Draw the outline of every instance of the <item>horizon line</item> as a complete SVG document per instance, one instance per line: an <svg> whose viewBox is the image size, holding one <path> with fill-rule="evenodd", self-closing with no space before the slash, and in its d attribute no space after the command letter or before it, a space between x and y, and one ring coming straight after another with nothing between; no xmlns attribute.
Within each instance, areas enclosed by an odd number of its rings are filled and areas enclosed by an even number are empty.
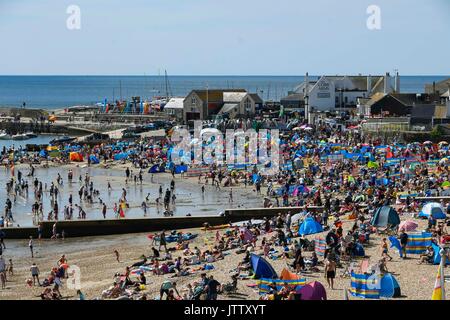
<svg viewBox="0 0 450 320"><path fill-rule="evenodd" d="M159 75L155 74L33 74L0 74L0 77L74 77L78 76L85 77L118 77L122 76L127 77L164 77L164 74ZM168 75L168 77L305 77L306 73L302 75L300 74L296 75L282 74L176 74ZM386 74L364 74L360 73L356 74L352 73L345 74L344 72L340 74L308 74L312 77L331 76L383 76ZM416 77L420 76L427 77L450 77L450 74L399 74L400 77ZM391 78L396 75L390 73Z"/></svg>

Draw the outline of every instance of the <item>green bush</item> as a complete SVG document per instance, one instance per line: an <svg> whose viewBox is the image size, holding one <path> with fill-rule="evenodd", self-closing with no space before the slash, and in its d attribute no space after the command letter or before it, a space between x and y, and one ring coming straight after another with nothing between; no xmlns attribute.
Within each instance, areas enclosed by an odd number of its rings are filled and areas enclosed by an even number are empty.
<svg viewBox="0 0 450 320"><path fill-rule="evenodd" d="M437 139L441 137L444 133L443 128L442 130L441 126L435 126L431 132L430 134L433 139Z"/></svg>

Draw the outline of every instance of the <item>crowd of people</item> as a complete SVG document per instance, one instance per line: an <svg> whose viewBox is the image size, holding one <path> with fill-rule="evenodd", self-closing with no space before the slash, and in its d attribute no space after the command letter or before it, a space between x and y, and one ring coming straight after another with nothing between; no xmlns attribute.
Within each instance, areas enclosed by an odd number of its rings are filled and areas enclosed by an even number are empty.
<svg viewBox="0 0 450 320"><path fill-rule="evenodd" d="M158 277L163 275L166 279L161 286L159 299L217 299L217 294L236 290L238 279L254 276L249 254L256 253L270 260L285 259L289 269L296 274L323 272L330 290L334 288L337 269L353 261L360 247L366 246L374 235L384 233L398 237L405 258L408 233L398 228L379 230L370 223L378 209L388 206L394 207L403 220L408 218L415 219L423 204L421 197L450 195L450 149L447 142L401 143L395 141L387 144L363 134L359 129L343 130L325 123L315 125L298 127L281 134L279 142L283 168L275 175L265 175L260 165L250 165L244 169L231 166L209 165L197 176L201 194L209 184L218 191L224 189L230 203L234 201L233 188L246 188L263 197L262 206L266 208L293 208L289 213L282 213L256 224L250 223L241 227L231 226L224 231L218 230L212 244L191 248L191 240L176 232L169 236L178 237L173 246L168 245L164 231L151 237L154 243L150 253L115 276L113 285L102 293L103 298L130 298L146 299L147 275ZM0 219L0 228L14 224L14 205L19 197L29 197L29 191L34 193L35 202L31 209L34 222L80 219L90 219L83 207L96 202L100 203L103 217L112 209L116 218L125 218L126 209L130 206L127 196L127 185L142 184L146 178L145 170L156 165L168 169L173 178L165 190L160 184L157 199L150 199L150 193L139 204L146 217L149 205L162 206L165 215L170 217L176 204L175 165L170 160L170 151L173 146L169 136L157 142L142 139L134 143L119 142L114 145L80 146L76 150L87 159L94 158L104 162L118 161L125 165L125 182L119 198L113 205L105 203L99 196L98 188L88 173L75 177L72 170L68 170L67 179L59 175L48 185L35 176L35 167L42 157L19 150L2 150L2 162L11 170L11 178L6 181L6 197L4 213ZM326 248L322 258L314 250L314 243L307 237L297 235L300 224L310 217L323 227ZM214 266L230 254L242 254L243 258L233 271L230 283L221 285L211 274ZM447 229L447 220L436 221L431 214L426 229L432 233L434 244L441 246L450 240ZM372 271L387 272L392 257L387 237L382 237L380 245L380 256ZM45 280L55 288L46 291L43 297L59 297L60 279L65 276L59 264ZM64 184L79 184L77 203L71 193L64 206L60 206L60 190ZM190 283L184 295L177 286L177 277L198 276L201 280ZM430 263L434 254L432 246L420 256L419 263ZM33 284L40 284L39 269L35 265L31 270ZM277 294L285 299L293 298L286 286ZM26 176L23 167L16 171L14 167L15 162L29 163ZM6 279L6 263L0 261L0 274ZM43 201L49 199L51 210L45 214ZM440 204L449 215L450 204L442 200ZM55 224L54 238L62 237ZM72 150L70 146L59 146L60 150ZM343 221L350 222L350 227L345 228ZM155 171L150 171L152 184ZM33 257L32 242L30 238L30 249ZM292 222L293 215L301 216ZM119 262L119 252L114 252ZM351 267L342 272L348 274ZM108 191L113 188L108 182Z"/></svg>

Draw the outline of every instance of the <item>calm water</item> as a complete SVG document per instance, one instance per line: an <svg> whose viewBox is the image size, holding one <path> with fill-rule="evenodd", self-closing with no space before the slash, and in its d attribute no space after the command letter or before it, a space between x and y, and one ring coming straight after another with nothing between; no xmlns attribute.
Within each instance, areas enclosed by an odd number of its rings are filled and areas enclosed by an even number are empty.
<svg viewBox="0 0 450 320"><path fill-rule="evenodd" d="M47 144L52 140L56 138L57 138L57 136L49 135L40 135L38 137L26 140L0 140L0 150L4 149L2 148L4 147L8 148L12 146L14 146L15 149L19 149L20 147L25 148L27 144L34 144L38 145L43 144Z"/></svg>
<svg viewBox="0 0 450 320"><path fill-rule="evenodd" d="M90 104L117 99L122 95L124 99L133 96L140 96L144 98L149 98L160 95L165 95L166 91L164 77L160 76L0 76L0 106L21 106L24 101L28 107L43 108L64 108L69 106ZM242 88L252 92L257 92L265 100L279 100L304 80L304 76L169 76L169 91L171 96L184 96L194 89L204 89L207 85L210 89L219 88ZM402 76L401 81L401 91L406 92L423 92L425 84L447 79L443 76Z"/></svg>
<svg viewBox="0 0 450 320"><path fill-rule="evenodd" d="M143 217L144 213L141 207L142 202L149 194L147 217L153 217L162 216L164 210L162 204L157 208L156 203L159 186L163 185L163 192L170 186L171 176L167 174L155 174L152 182L150 173L144 173L144 180L142 185L131 182L125 185L125 172L91 166L93 167L77 167L73 168L74 178L70 185L67 179L68 167L37 168L34 175L49 189L53 181L57 186L56 179L59 172L63 180L63 185L58 187L60 192L58 196L59 214L59 220L64 219L63 209L68 203L69 194L73 194L73 204L80 204L87 214L87 219L103 219L101 212L100 197L108 206L107 218L114 218L113 205L118 202L122 194L122 187L127 189L127 198L130 208L125 211L126 217ZM253 192L245 193L237 189L233 189L233 203L229 203L229 190L218 191L210 185L205 185L205 194L202 195L200 184L187 182L176 175L175 180L176 184L175 189L176 200L175 205L171 207L175 216L185 216L189 213L193 215L215 215L229 208L236 208L240 206L248 208L261 207L263 202L262 197ZM32 182L33 178L28 176L29 170L25 168L20 169L16 167L16 174L20 170L29 184L29 194L17 197L12 209L15 225L26 226L32 225L31 207L35 200ZM80 174L83 178L88 172L94 184L94 189L99 190L99 197L94 199L94 204L89 204L84 201L80 203L78 191L82 185L79 181ZM5 188L6 181L11 178L10 171L5 168L0 168L0 204L4 205L7 196ZM49 193L44 191L43 203L44 207L44 218L47 219L47 215L51 208ZM78 215L78 209L74 206L74 220ZM112 191L108 191L108 182L112 183Z"/></svg>

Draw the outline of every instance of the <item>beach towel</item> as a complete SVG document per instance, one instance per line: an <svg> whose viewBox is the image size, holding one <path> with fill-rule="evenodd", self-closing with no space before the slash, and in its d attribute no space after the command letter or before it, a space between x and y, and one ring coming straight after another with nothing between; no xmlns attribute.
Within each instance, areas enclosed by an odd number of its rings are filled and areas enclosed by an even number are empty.
<svg viewBox="0 0 450 320"><path fill-rule="evenodd" d="M380 286L379 284L380 280L378 276L375 276L363 274L355 274L353 271L351 274L351 285L350 292L353 296L368 299L380 299Z"/></svg>
<svg viewBox="0 0 450 320"><path fill-rule="evenodd" d="M257 281L260 296L261 295L266 294L270 292L271 288L271 285L276 285L277 291L280 291L286 282L291 287L295 289L295 291L299 291L302 287L306 285L306 278L304 278L293 280L270 279L268 279L264 278Z"/></svg>

